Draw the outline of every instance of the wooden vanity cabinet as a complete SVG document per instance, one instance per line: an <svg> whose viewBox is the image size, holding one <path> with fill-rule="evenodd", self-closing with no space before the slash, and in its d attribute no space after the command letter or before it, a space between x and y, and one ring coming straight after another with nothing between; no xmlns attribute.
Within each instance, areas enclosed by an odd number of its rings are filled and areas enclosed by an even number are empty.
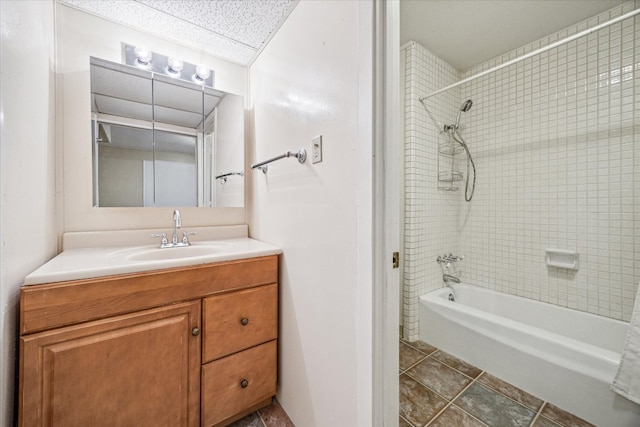
<svg viewBox="0 0 640 427"><path fill-rule="evenodd" d="M276 390L277 342L277 270L278 256L274 256L94 279L26 286L21 289L20 326L19 426L167 427L223 426L269 403Z"/></svg>

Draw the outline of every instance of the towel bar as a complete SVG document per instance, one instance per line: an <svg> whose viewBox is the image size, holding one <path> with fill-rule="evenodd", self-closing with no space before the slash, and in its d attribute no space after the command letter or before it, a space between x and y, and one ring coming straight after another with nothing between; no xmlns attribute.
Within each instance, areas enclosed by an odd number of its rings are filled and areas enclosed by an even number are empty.
<svg viewBox="0 0 640 427"><path fill-rule="evenodd" d="M297 158L299 163L302 164L306 161L307 154L305 149L301 149L296 153L289 151L281 155L272 158L262 162L257 163L251 166L251 169L260 169L263 173L267 174L267 165L270 163L284 158L293 157Z"/></svg>
<svg viewBox="0 0 640 427"><path fill-rule="evenodd" d="M242 172L231 172L223 174L222 174L215 177L215 179L221 179L222 181L222 183L226 183L229 176L237 175L240 176L244 176L244 173Z"/></svg>

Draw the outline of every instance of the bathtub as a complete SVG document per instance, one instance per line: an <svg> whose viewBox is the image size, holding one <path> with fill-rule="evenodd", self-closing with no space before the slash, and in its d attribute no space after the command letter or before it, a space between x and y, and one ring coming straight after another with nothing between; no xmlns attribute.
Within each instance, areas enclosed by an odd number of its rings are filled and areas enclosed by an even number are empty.
<svg viewBox="0 0 640 427"><path fill-rule="evenodd" d="M478 367L536 396L601 427L640 427L640 406L612 392L609 388L617 370L628 327L628 323L465 284L456 284L451 287L442 288L420 297L420 339ZM456 301L448 301L451 294Z"/></svg>

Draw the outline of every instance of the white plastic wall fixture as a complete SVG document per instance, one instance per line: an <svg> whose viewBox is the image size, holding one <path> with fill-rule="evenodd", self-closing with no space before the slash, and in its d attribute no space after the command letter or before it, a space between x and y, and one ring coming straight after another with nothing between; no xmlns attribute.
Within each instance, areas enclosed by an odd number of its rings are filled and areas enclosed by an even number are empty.
<svg viewBox="0 0 640 427"><path fill-rule="evenodd" d="M546 248L546 266L551 267L562 268L572 270L579 270L579 253L574 250L570 250L551 248Z"/></svg>

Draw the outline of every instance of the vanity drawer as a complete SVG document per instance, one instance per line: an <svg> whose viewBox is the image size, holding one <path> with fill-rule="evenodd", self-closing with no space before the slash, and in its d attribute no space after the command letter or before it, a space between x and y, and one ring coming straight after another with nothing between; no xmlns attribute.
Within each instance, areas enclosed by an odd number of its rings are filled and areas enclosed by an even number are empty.
<svg viewBox="0 0 640 427"><path fill-rule="evenodd" d="M205 298L203 305L203 363L211 361L277 338L277 283L236 292Z"/></svg>
<svg viewBox="0 0 640 427"><path fill-rule="evenodd" d="M257 409L256 405L268 404L271 397L276 394L277 346L278 341L274 340L266 343L204 365L202 369L202 426L209 426L217 425L232 418L247 408L253 408Z"/></svg>

